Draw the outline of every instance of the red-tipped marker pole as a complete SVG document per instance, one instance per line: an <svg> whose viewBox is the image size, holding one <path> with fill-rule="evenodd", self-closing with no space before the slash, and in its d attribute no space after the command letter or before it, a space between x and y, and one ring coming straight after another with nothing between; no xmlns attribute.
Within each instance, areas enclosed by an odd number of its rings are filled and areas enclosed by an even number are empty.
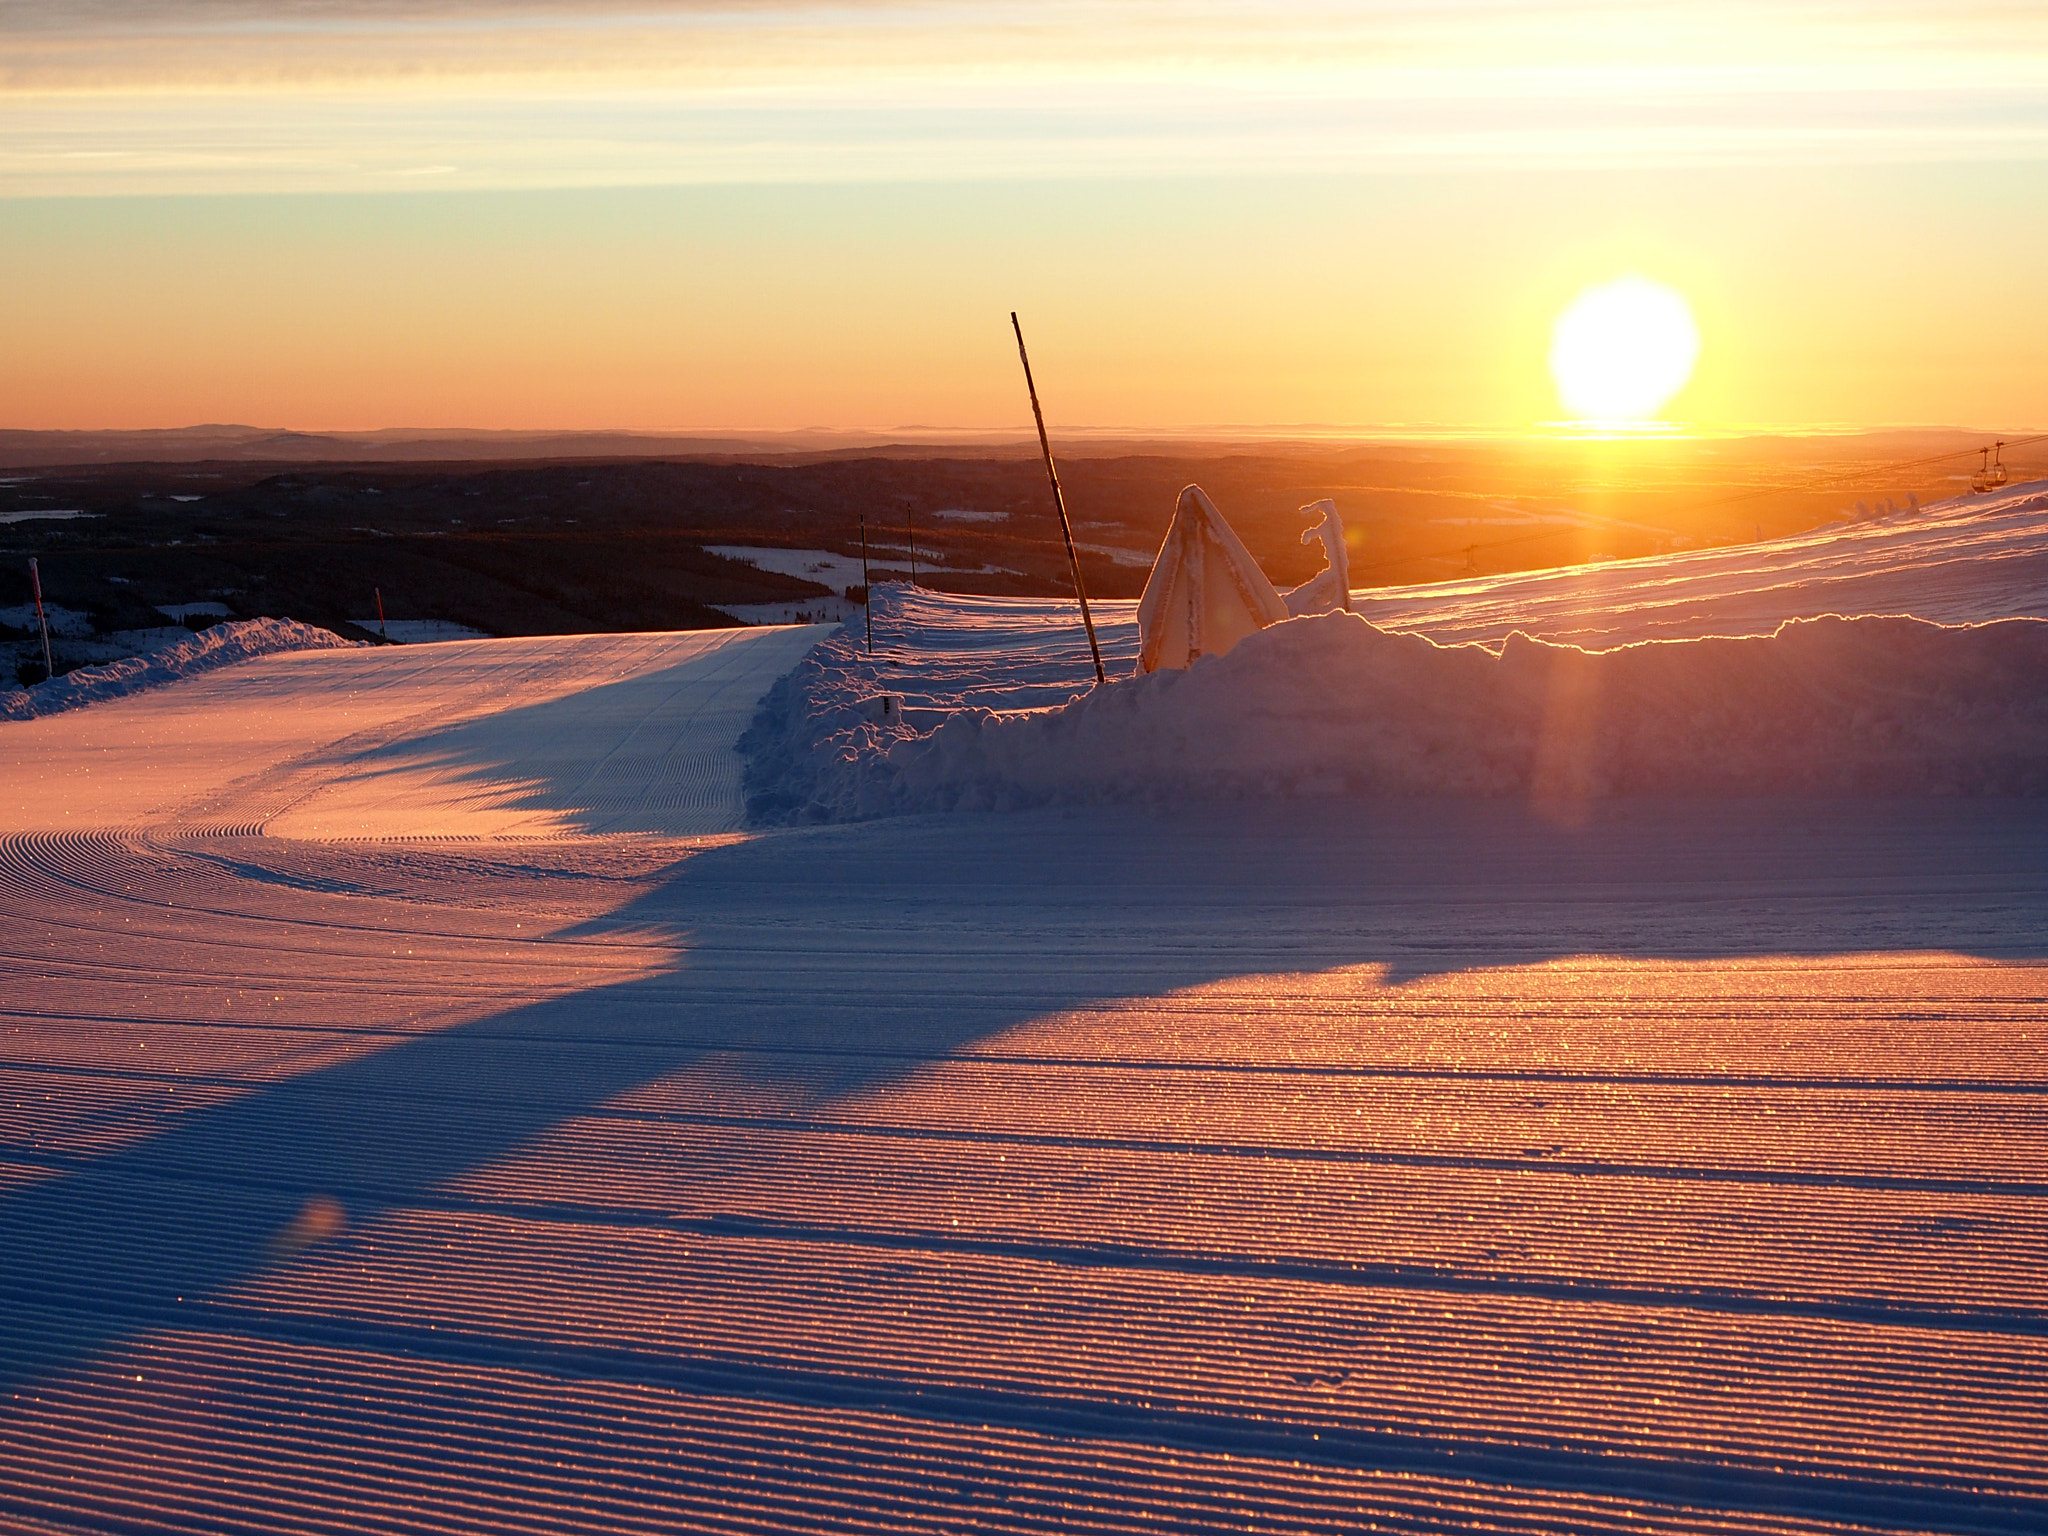
<svg viewBox="0 0 2048 1536"><path fill-rule="evenodd" d="M864 511L860 518L860 540L863 576L863 598L864 620L867 652L872 656L872 614L871 609L872 591Z"/></svg>
<svg viewBox="0 0 2048 1536"><path fill-rule="evenodd" d="M1070 560L1073 582L1086 631L1098 684L1105 682L1106 677L1088 603L1071 528L1048 439L1017 314L1012 312L1012 319L1043 456Z"/></svg>
<svg viewBox="0 0 2048 1536"><path fill-rule="evenodd" d="M32 556L28 561L34 598L46 663L46 680L55 677L47 623L40 586L38 560Z"/></svg>

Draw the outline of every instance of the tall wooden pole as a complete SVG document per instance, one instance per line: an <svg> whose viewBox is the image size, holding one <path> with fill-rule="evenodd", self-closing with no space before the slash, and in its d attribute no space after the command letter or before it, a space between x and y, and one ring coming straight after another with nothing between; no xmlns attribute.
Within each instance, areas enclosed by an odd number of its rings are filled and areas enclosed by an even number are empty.
<svg viewBox="0 0 2048 1536"><path fill-rule="evenodd" d="M1069 520L1057 475L1017 313L1012 311L1012 319L1045 465L1069 556L1073 582L1086 631L1098 684L1105 682L1106 678Z"/></svg>

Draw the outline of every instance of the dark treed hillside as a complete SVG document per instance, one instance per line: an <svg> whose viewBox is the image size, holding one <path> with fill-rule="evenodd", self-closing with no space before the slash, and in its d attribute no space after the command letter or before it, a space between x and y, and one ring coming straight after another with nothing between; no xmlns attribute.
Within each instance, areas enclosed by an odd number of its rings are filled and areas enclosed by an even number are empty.
<svg viewBox="0 0 2048 1536"><path fill-rule="evenodd" d="M164 624L157 606L210 602L237 616L283 615L356 633L378 590L391 617L446 620L494 634L666 629L730 624L718 607L823 598L826 587L707 552L707 546L782 547L858 557L863 519L876 580L916 577L930 587L996 595L1069 591L1065 556L1041 464L1019 454L918 457L899 450L862 457L816 456L766 463L710 459L298 466L230 461L21 471L0 486L0 608L27 602L26 556L40 556L46 596L108 632ZM1383 585L1616 558L1772 536L1908 498L1952 495L1965 459L1898 466L1926 442L1761 439L1732 442L1437 444L1103 455L1062 460L1061 471L1091 592L1135 597L1183 484L1202 482L1279 586L1308 579L1321 557L1300 545L1300 505L1332 495L1346 517L1355 585ZM1932 447L1967 453L1962 439Z"/></svg>

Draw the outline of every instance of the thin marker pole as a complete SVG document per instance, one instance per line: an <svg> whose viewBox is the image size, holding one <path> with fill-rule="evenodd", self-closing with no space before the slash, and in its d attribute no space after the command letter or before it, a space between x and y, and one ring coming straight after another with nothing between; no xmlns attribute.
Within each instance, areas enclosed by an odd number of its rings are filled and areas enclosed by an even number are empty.
<svg viewBox="0 0 2048 1536"><path fill-rule="evenodd" d="M379 622L380 636L388 641L388 633L383 606L381 600L381 592L380 588L373 587Z"/></svg>
<svg viewBox="0 0 2048 1536"><path fill-rule="evenodd" d="M860 515L860 540L863 575L863 603L867 652L873 654L872 631L872 588L869 570L868 547L865 528L865 512Z"/></svg>
<svg viewBox="0 0 2048 1536"><path fill-rule="evenodd" d="M915 540L914 508L906 511L911 582L914 587L917 583L917 560Z"/></svg>
<svg viewBox="0 0 2048 1536"><path fill-rule="evenodd" d="M54 671L47 622L40 585L38 562L34 556L28 562L31 576L33 593L45 656L46 670L46 680L54 677Z"/></svg>
<svg viewBox="0 0 2048 1536"><path fill-rule="evenodd" d="M1050 447L1017 313L1012 311L1012 319L1045 465L1061 524L1075 589L1088 639L1098 684L1104 683L1106 678L1069 520Z"/></svg>

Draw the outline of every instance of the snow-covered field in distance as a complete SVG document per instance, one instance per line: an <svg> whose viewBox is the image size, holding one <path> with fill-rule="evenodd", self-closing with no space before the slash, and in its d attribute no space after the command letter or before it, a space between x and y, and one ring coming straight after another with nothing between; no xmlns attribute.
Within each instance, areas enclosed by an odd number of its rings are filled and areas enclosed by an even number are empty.
<svg viewBox="0 0 2048 1536"><path fill-rule="evenodd" d="M911 815L778 831L743 825L738 738L761 697L845 640L755 629L253 653L0 729L0 1523L24 1530L1414 1530L2024 1533L2048 1525L2048 1142L2048 813L2040 799L1603 796L1566 818L1523 797L1265 800ZM872 675L932 708L1059 703L1088 665L1070 607L901 593ZM1985 580L1982 619L2027 584Z"/></svg>
<svg viewBox="0 0 2048 1536"><path fill-rule="evenodd" d="M485 631L446 620L420 619L380 620L372 615L348 621L361 629L397 644L425 644L486 638Z"/></svg>
<svg viewBox="0 0 2048 1536"><path fill-rule="evenodd" d="M948 576L1019 574L1002 565L961 563L930 547L915 549L907 542L889 543L878 537L869 542L869 569L864 573L861 559L820 550L708 545L705 552L750 564L757 568L822 584L835 590L835 596L770 604L716 605L720 610L746 623L813 622L823 613L839 620L858 609L840 594L863 585L870 575L880 584L885 569L895 578L915 564L927 574L943 570ZM1000 518L1006 514L937 512L934 516L952 519ZM789 616L801 610L801 619Z"/></svg>
<svg viewBox="0 0 2048 1536"><path fill-rule="evenodd" d="M742 625L782 625L844 622L859 615L861 606L839 595L774 603L710 605Z"/></svg>
<svg viewBox="0 0 2048 1536"><path fill-rule="evenodd" d="M46 624L52 634L68 638L92 633L91 615L79 610L73 610L45 603L40 620ZM0 608L0 623L12 628L33 633L37 631L39 623L38 612L33 604L23 604L8 608Z"/></svg>
<svg viewBox="0 0 2048 1536"><path fill-rule="evenodd" d="M818 583L839 592L863 582L859 558L840 555L825 550L725 545L706 545L706 553L751 565L759 569Z"/></svg>

